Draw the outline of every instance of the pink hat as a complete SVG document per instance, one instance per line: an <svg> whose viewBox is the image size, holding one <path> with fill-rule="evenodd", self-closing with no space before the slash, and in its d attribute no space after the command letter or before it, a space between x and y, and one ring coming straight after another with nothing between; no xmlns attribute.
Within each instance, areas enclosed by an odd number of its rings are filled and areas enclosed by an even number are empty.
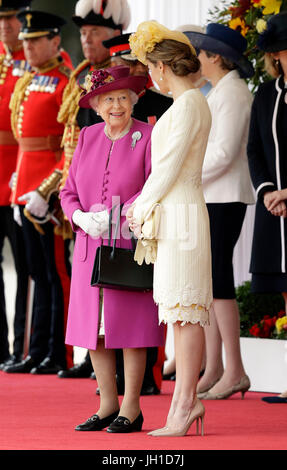
<svg viewBox="0 0 287 470"><path fill-rule="evenodd" d="M85 108L89 108L91 107L89 102L92 97L100 94L116 90L129 89L133 91L138 95L142 91L143 91L148 79L147 77L138 75L130 75L130 69L129 67L121 65L105 69L100 69L93 71L89 79L90 81L90 88L86 91L84 91L82 96L79 101L79 106Z"/></svg>

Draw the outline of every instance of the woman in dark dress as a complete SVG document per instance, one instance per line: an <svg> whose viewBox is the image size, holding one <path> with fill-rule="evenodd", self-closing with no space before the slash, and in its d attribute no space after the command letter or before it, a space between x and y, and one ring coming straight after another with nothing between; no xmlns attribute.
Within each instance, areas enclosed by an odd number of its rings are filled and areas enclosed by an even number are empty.
<svg viewBox="0 0 287 470"><path fill-rule="evenodd" d="M283 12L271 17L267 23L267 29L259 36L258 47L265 52L265 59L266 69L274 79L260 86L256 94L252 109L248 146L248 157L250 171L257 198L250 271L252 275L252 291L257 293L274 292L282 293L287 307L287 276L286 272L287 238L287 198L286 191L281 191L287 188L287 93L287 12Z"/></svg>

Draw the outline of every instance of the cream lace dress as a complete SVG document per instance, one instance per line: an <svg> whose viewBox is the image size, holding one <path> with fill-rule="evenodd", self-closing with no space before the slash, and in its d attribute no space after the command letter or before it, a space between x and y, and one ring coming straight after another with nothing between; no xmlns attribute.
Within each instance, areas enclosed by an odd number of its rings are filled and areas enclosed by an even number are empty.
<svg viewBox="0 0 287 470"><path fill-rule="evenodd" d="M209 309L212 302L212 285L209 219L201 184L201 171L211 123L211 117L207 101L199 90L192 89L186 91L175 100L173 104L164 114L155 125L152 134L152 171L144 186L141 194L135 201L134 215L138 223L143 223L146 215L154 203L160 203L161 208L160 225L158 237L157 256L154 266L154 299L159 308L159 322L172 323L180 321L183 326L188 322L199 323L203 326L209 324Z"/></svg>

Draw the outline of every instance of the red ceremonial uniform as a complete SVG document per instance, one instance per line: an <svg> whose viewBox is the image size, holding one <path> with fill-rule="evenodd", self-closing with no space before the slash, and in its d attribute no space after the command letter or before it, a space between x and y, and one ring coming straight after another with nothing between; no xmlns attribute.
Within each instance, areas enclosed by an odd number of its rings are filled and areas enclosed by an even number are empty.
<svg viewBox="0 0 287 470"><path fill-rule="evenodd" d="M23 94L23 99L15 117L16 121L15 123L17 138L19 142L19 148L16 171L17 175L16 185L13 192L12 203L19 204L18 197L28 192L36 189L42 182L47 177L57 168L62 168L63 162L61 158L60 145L64 129L63 125L56 120L62 100L63 91L68 82L68 77L61 58L57 58L54 62L53 67L37 72L33 72Z"/></svg>
<svg viewBox="0 0 287 470"><path fill-rule="evenodd" d="M7 52L2 42L0 42L0 169L0 206L6 206L10 205L11 190L9 187L9 182L12 174L15 170L18 150L18 143L14 138L12 133L10 115L9 102L16 83L19 78L20 74L24 72L25 61L23 49L10 53Z"/></svg>
<svg viewBox="0 0 287 470"><path fill-rule="evenodd" d="M10 103L12 128L19 144L16 169L17 176L12 191L12 203L24 206L26 201L19 202L18 198L27 192L36 190L47 177L57 168L62 169L64 159L61 144L64 128L63 124L57 122L57 117L61 103L64 89L68 82L70 73L70 69L65 65L66 61L60 56L51 60L40 69L34 71L28 70L17 84ZM54 247L53 252L57 272L61 283L62 293L58 292L58 299L54 298L54 304L60 317L63 312L63 323L66 323L70 283L70 279L65 266L65 242L60 235L54 235L52 243ZM41 332L41 324L38 326L33 325L32 339L36 337L35 346L30 346L30 352L32 356L35 349L40 359L39 340ZM69 367L73 364L72 353L72 348L68 347L66 351L66 360ZM55 323L53 327L58 343L57 349L61 346L61 337L57 331L58 327ZM33 265L35 252L31 251L31 259L29 263L31 272L35 269ZM27 231L25 222L22 229L26 234L26 245L27 243L27 236L32 238L32 233ZM31 241L26 247L27 253L31 248ZM45 294L38 294L37 289L36 299ZM36 276L36 285L38 289L39 282ZM61 296L64 303L62 313ZM51 280L52 291L55 287ZM48 222L45 226L52 224ZM39 267L36 271L37 276Z"/></svg>

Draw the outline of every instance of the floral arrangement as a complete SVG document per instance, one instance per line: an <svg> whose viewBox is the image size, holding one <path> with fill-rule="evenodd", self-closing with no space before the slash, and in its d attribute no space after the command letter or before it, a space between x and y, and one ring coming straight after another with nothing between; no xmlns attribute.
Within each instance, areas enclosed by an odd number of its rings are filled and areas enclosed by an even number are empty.
<svg viewBox="0 0 287 470"><path fill-rule="evenodd" d="M252 336L262 338L268 338L287 339L287 317L284 310L280 310L277 315L272 317L268 315L264 315L263 319L260 322L253 325L252 326L249 331Z"/></svg>
<svg viewBox="0 0 287 470"><path fill-rule="evenodd" d="M236 288L236 298L238 305L240 316L240 336L245 337L251 337L283 339L287 339L287 317L285 311L285 303L281 294L256 294L251 292L251 285L250 281L247 281Z"/></svg>
<svg viewBox="0 0 287 470"><path fill-rule="evenodd" d="M282 11L287 10L287 0L235 0L231 1L223 0L221 3L222 7L217 7L209 11L209 22L216 22L225 24L231 28L239 31L246 39L248 44L246 54L247 58L252 62L256 73L248 81L251 86L251 90L255 92L260 84L271 78L264 69L264 53L256 47L259 34L265 31L269 17Z"/></svg>

